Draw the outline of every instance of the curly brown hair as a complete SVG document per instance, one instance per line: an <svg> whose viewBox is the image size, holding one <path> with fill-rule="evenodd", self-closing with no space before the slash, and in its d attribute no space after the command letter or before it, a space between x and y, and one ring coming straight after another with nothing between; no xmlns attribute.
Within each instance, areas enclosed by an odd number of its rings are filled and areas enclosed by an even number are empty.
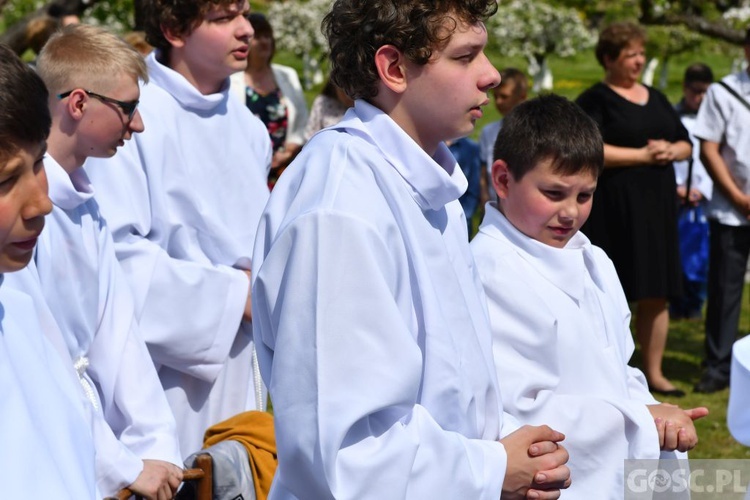
<svg viewBox="0 0 750 500"><path fill-rule="evenodd" d="M178 36L190 34L202 22L206 15L214 6L223 7L245 3L243 0L150 0L144 3L144 30L147 42L164 53L168 53L171 45L164 35L163 30L168 30Z"/></svg>
<svg viewBox="0 0 750 500"><path fill-rule="evenodd" d="M647 38L645 29L636 23L624 21L626 22L616 22L609 25L600 32L599 38L595 50L596 59L603 68L605 56L611 60L616 60L620 55L621 51L631 43L637 41L645 43Z"/></svg>
<svg viewBox="0 0 750 500"><path fill-rule="evenodd" d="M336 0L331 10L323 19L322 28L330 46L331 80L353 99L369 99L377 95L379 78L374 62L375 53L382 45L394 45L410 60L422 66L428 62L434 50L439 50L449 42L458 20L471 24L485 20L497 10L497 0Z"/></svg>

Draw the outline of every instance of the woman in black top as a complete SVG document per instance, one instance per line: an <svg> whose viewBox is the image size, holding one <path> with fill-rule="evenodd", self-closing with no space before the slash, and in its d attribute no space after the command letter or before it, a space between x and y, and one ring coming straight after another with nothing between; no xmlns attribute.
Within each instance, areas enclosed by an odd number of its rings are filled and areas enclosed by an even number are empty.
<svg viewBox="0 0 750 500"><path fill-rule="evenodd" d="M635 332L642 349L644 370L652 392L678 396L683 394L663 375L661 366L669 327L668 298L681 295L681 276L678 251L676 189L672 161L686 159L692 151L689 136L672 106L662 93L638 82L645 64L644 42L645 31L633 23L614 23L601 32L596 49L597 60L605 69L604 81L589 88L576 101L598 123L604 139L605 170L599 181L590 218L583 230L595 244L603 248L614 262L628 300L636 303L635 316Z"/></svg>

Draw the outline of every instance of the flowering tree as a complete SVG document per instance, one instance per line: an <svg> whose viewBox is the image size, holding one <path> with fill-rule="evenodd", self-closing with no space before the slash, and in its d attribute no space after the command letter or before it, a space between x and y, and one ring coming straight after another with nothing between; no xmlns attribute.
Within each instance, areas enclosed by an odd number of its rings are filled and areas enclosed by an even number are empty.
<svg viewBox="0 0 750 500"><path fill-rule="evenodd" d="M728 25L742 33L750 26L750 5L746 5L732 8L723 13L722 18ZM747 61L743 54L739 54L733 59L732 72L737 72L747 68Z"/></svg>
<svg viewBox="0 0 750 500"><path fill-rule="evenodd" d="M649 26L648 31L648 37L646 51L650 59L647 68L655 69L660 60L662 64L658 84L659 89L665 89L667 85L668 70L670 59L676 55L696 50L704 40L704 37L680 25L675 26ZM653 85L654 72L644 71L643 82L648 85Z"/></svg>
<svg viewBox="0 0 750 500"><path fill-rule="evenodd" d="M534 91L552 89L552 76L547 64L547 58L551 55L562 57L569 57L592 46L596 38L585 26L578 11L572 8L557 7L538 1L511 0L500 4L496 15L489 19L487 27L492 42L502 53L510 57L521 56L529 60L529 71L534 80Z"/></svg>
<svg viewBox="0 0 750 500"><path fill-rule="evenodd" d="M303 79L305 87L309 89L313 84L322 83L322 73L320 67L328 52L327 42L321 31L321 21L332 5L332 0L285 0L281 2L275 2L270 5L268 12L268 19L272 23L277 46L298 56L303 59Z"/></svg>

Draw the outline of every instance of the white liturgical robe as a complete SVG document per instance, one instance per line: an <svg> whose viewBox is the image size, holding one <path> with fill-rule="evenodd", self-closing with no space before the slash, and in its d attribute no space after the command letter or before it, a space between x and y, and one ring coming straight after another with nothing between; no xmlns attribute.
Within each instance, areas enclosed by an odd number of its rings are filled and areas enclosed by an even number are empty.
<svg viewBox="0 0 750 500"><path fill-rule="evenodd" d="M260 215L268 197L267 176L271 155L270 139L264 125L237 100L228 95L228 78L222 92L204 96L181 75L156 61L156 51L147 57L150 82L142 87L139 108L146 130L134 136L112 159L89 159L84 166L97 192L97 201L113 235L117 255L133 291L137 317L177 422L182 458L201 448L205 428L240 412L261 408L265 398L259 377L254 376L252 324L241 321L251 282L243 270L250 270L253 244Z"/></svg>
<svg viewBox="0 0 750 500"><path fill-rule="evenodd" d="M504 408L522 422L537 425L546 424L566 435L564 444L570 455L572 487L562 492L562 498L598 498L622 499L623 495L624 459L660 459L660 448L656 426L647 405L657 403L649 392L643 373L627 364L635 348L629 328L630 312L613 264L601 249L592 245L583 233L577 232L563 249L555 248L528 237L516 229L491 202L486 207L484 220L471 246L488 301L493 337L493 348Z"/></svg>
<svg viewBox="0 0 750 500"><path fill-rule="evenodd" d="M69 354L67 361L79 370L82 389L86 392L95 411L95 418L102 419L95 428L94 436L97 453L97 479L99 490L105 495L111 495L134 482L143 469L143 459L163 460L182 466L175 421L135 318L131 291L117 260L111 235L101 215L85 172L80 168L70 175L49 155L45 159L50 198L54 205L36 249L35 262L44 297L63 335Z"/></svg>
<svg viewBox="0 0 750 500"><path fill-rule="evenodd" d="M44 334L35 305L30 296L16 289L5 286L0 274L0 419L0 443L2 447L0 458L0 477L3 498L12 499L39 498L56 498L70 500L101 499L95 487L94 446L87 418L73 374Z"/></svg>
<svg viewBox="0 0 750 500"><path fill-rule="evenodd" d="M279 464L269 498L363 499L444 498L499 499L505 472L506 454L498 439L516 428L505 427L491 351L491 342L485 302L467 243L466 221L458 199L468 183L447 148L441 144L433 160L388 116L364 101L357 101L339 124L316 135L278 181L260 224L254 254L253 316L261 369L273 400Z"/></svg>
<svg viewBox="0 0 750 500"><path fill-rule="evenodd" d="M736 341L733 347L732 358L730 393L727 414L728 427L735 439L745 445L750 447L750 335Z"/></svg>

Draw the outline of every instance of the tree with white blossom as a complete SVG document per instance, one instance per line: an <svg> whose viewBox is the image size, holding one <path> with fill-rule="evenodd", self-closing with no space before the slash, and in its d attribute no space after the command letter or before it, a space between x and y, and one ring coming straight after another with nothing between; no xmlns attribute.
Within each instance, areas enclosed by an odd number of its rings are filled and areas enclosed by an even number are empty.
<svg viewBox="0 0 750 500"><path fill-rule="evenodd" d="M724 21L729 25L734 28L741 31L750 26L750 4L738 7L734 7L724 12L722 16ZM747 60L741 55L739 55L733 59L732 72L736 72L741 70L747 68Z"/></svg>
<svg viewBox="0 0 750 500"><path fill-rule="evenodd" d="M490 41L503 54L510 57L522 56L529 61L529 72L533 78L535 91L551 89L553 85L552 76L547 64L548 56L569 57L593 46L596 37L585 25L581 15L575 8L557 7L538 1L514 0L500 3L496 14L489 20L487 25Z"/></svg>
<svg viewBox="0 0 750 500"><path fill-rule="evenodd" d="M321 31L321 23L325 15L331 9L332 0L285 0L281 2L275 2L270 5L267 16L273 27L277 46L300 57L303 61L303 82L306 88L322 82L321 62L327 57L328 49L327 42Z"/></svg>

